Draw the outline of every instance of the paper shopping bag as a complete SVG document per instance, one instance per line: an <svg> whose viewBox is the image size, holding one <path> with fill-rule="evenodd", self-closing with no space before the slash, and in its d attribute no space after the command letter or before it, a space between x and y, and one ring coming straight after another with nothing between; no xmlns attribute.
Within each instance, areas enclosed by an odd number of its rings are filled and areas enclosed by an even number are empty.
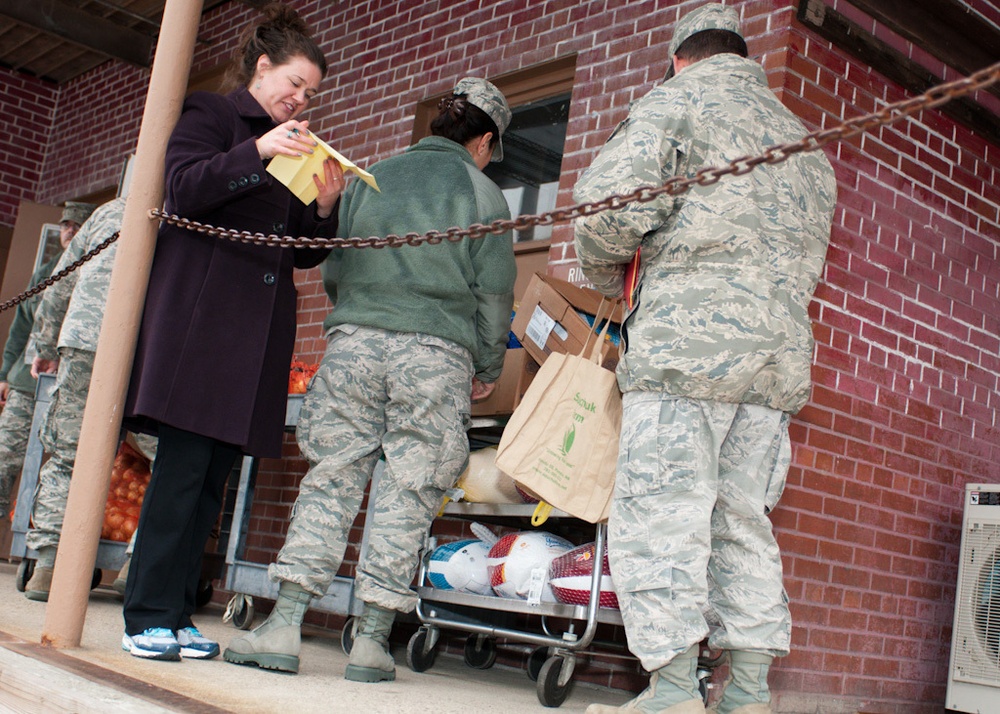
<svg viewBox="0 0 1000 714"><path fill-rule="evenodd" d="M511 476L520 487L555 508L592 523L605 520L608 515L615 478L621 422L621 396L614 373L600 366L600 347L606 333L608 320L589 353L586 343L580 355L549 354L505 427L498 449L496 463L501 471ZM595 329L601 323L599 311L594 323Z"/></svg>

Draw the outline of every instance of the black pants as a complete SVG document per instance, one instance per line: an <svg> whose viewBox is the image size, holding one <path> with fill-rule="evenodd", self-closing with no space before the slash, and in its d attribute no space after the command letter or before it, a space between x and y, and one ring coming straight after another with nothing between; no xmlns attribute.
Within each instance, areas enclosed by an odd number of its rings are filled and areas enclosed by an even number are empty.
<svg viewBox="0 0 1000 714"><path fill-rule="evenodd" d="M145 493L125 594L124 606L125 632L131 636L150 628L159 627L175 630L191 626L200 574L203 551L220 512L226 481L240 451L237 447L203 436L160 424L158 445L150 482Z"/></svg>

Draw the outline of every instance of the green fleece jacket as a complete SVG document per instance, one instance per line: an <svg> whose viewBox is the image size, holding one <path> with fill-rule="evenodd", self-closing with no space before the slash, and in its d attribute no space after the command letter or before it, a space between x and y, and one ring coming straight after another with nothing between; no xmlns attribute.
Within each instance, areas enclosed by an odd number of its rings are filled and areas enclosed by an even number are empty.
<svg viewBox="0 0 1000 714"><path fill-rule="evenodd" d="M30 365L25 360L25 355L34 323L35 312L42 297L40 293L18 304L3 351L2 362L0 366L0 382L8 382L12 388L29 394L34 395L37 380L30 373ZM31 277L28 289L34 287L50 276L62 253L61 252L38 268Z"/></svg>
<svg viewBox="0 0 1000 714"><path fill-rule="evenodd" d="M471 352L477 378L484 382L495 382L502 369L509 329L516 269L511 234L507 233L478 239L378 249L336 249L322 266L325 289L336 306L324 322L325 331L345 323L397 331L427 334L458 343ZM511 217L501 190L477 168L465 147L441 137L428 137L398 156L379 162L370 168L381 190L381 194L360 181L354 181L341 200L338 234L342 237L380 237L471 225Z"/></svg>

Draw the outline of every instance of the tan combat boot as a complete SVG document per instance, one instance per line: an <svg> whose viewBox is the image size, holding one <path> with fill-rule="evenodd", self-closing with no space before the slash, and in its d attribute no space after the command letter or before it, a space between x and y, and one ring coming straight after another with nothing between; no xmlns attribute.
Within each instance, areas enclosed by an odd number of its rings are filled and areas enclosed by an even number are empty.
<svg viewBox="0 0 1000 714"><path fill-rule="evenodd" d="M771 714L770 701L770 694L767 681L769 668L773 660L772 656L754 652L730 650L730 670L729 675L723 687L722 695L718 703L710 710L711 714Z"/></svg>
<svg viewBox="0 0 1000 714"><path fill-rule="evenodd" d="M261 668L293 673L298 673L301 644L301 625L312 595L296 583L282 581L274 608L265 622L248 634L235 638L223 654L225 660L236 664L255 665Z"/></svg>
<svg viewBox="0 0 1000 714"><path fill-rule="evenodd" d="M388 639L396 614L395 610L385 609L370 603L365 603L363 611L355 624L354 637L348 664L345 671L345 679L353 681L366 682L393 681L395 677L395 663L389 651Z"/></svg>
<svg viewBox="0 0 1000 714"><path fill-rule="evenodd" d="M38 548L38 558L35 565L32 576L25 585L25 595L28 600L47 602L50 592L54 569L54 562L57 549L55 545Z"/></svg>
<svg viewBox="0 0 1000 714"><path fill-rule="evenodd" d="M127 583L130 566L131 557L128 556L112 584L112 588L120 595L124 597Z"/></svg>
<svg viewBox="0 0 1000 714"><path fill-rule="evenodd" d="M697 668L699 645L697 644L675 658L665 666L652 672L649 686L635 698L619 707L597 704L592 704L586 708L586 714L705 714L705 707L698 687Z"/></svg>

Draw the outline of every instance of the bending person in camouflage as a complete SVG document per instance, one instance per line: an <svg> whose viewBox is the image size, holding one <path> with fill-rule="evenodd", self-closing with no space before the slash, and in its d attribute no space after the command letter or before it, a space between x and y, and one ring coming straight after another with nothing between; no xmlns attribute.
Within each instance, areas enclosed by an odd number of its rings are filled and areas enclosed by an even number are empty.
<svg viewBox="0 0 1000 714"><path fill-rule="evenodd" d="M34 356L34 346L29 341L40 296L35 296L20 303L17 307L4 348L0 373L0 439L0 528L5 527L11 503L10 498L14 484L23 466L34 410L36 382L29 369ZM34 272L27 288L33 288L51 275L60 257L73 237L95 208L92 204L66 202L59 224L59 252Z"/></svg>
<svg viewBox="0 0 1000 714"><path fill-rule="evenodd" d="M574 244L585 274L603 294L623 295L625 266L640 261L638 287L628 295L618 379L624 395L618 474L609 525L609 554L630 649L652 675L648 689L619 709L592 704L587 713L686 714L705 712L695 676L699 643L709 634L711 646L729 651L732 672L717 705L719 714L763 714L770 711L767 678L772 659L789 652L791 626L779 552L767 514L781 496L790 460L789 419L809 398L812 337L807 309L824 263L835 200L835 176L823 153L809 153L701 188L577 220ZM697 172L805 135L803 124L770 92L762 67L748 59L735 10L714 3L689 13L678 22L668 50L673 64L668 79L637 102L574 188L576 201L590 201ZM710 629L705 612L719 623Z"/></svg>
<svg viewBox="0 0 1000 714"><path fill-rule="evenodd" d="M50 456L40 472L32 519L33 526L26 535L26 544L38 552L38 560L32 577L26 585L25 594L31 600L47 601L85 406L89 390L98 338L102 324L117 243L113 244L47 289L38 308L32 337L37 353L32 366L33 374L57 372L55 389L47 415L40 431L42 445ZM98 208L72 241L56 267L57 272L75 261L120 230L126 198L119 197ZM151 437L140 437L143 452L155 451L155 440Z"/></svg>
<svg viewBox="0 0 1000 714"><path fill-rule="evenodd" d="M324 595L342 562L349 533L377 461L384 455L387 467L370 497L367 518L371 520L368 553L356 571L355 594L363 603L345 676L349 680L373 682L395 679L394 661L388 651L388 636L397 611L412 611L417 603L411 587L424 537L448 489L454 484L468 460L467 426L472 397L487 397L503 366L516 269L510 233L483 239L378 250L356 249L334 251L323 266L325 288L336 306L325 322L328 344L322 363L311 383L298 422L297 441L311 468L302 481L284 546L270 569L270 577L280 583L278 600L268 620L250 634L234 639L223 656L232 662L296 673L299 664L300 626L311 597ZM511 119L504 95L485 80L468 78L460 81L431 125L432 136L371 168L382 192L355 181L340 204L340 236L378 236L490 222L510 215L500 189L482 173L489 161L502 159L500 135Z"/></svg>

